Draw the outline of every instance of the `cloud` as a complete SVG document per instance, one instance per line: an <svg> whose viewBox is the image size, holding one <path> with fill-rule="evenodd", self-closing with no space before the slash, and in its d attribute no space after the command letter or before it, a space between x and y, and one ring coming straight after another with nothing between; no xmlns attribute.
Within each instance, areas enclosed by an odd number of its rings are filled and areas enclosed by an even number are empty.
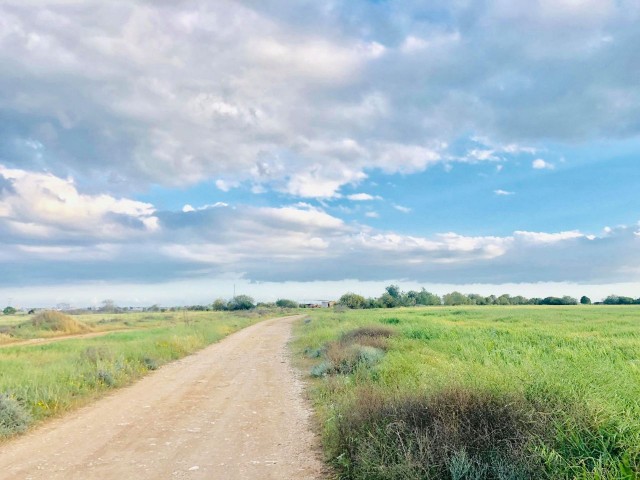
<svg viewBox="0 0 640 480"><path fill-rule="evenodd" d="M635 64L640 9L631 1L548 2L456 2L427 6L413 2L403 3L394 15L380 2L356 5L345 1L292 7L282 1L158 2L84 2L41 3L10 1L0 7L0 55L5 67L0 77L1 107L0 156L7 165L22 168L45 168L58 175L85 179L93 189L133 190L144 182L176 187L211 180L224 190L243 184L305 197L335 197L343 186L361 182L372 171L412 174L437 164L464 161L447 149L457 139L470 135L490 139L498 147L472 150L466 161L493 162L511 152L506 147L555 140L561 143L608 137L630 138L638 135L640 107L635 73L627 67ZM501 31L500 39L487 33Z"/></svg>
<svg viewBox="0 0 640 480"><path fill-rule="evenodd" d="M1 167L0 173L11 185L0 200L0 227L4 240L3 252L0 256L3 266L1 285L43 284L87 280L156 282L168 279L234 276L257 282L336 280L344 279L377 280L393 278L422 282L466 283L471 282L495 283L548 281L601 282L639 281L640 271L625 260L640 255L640 244L636 226L604 229L601 235L590 235L579 231L543 232L518 231L506 236L472 236L449 232L424 236L385 231L355 222L346 222L321 208L303 202L279 207L230 206L220 203L200 207L186 206L180 211L158 211L151 204L100 194L81 194L72 180L51 175ZM377 212L367 212L368 219Z"/></svg>
<svg viewBox="0 0 640 480"><path fill-rule="evenodd" d="M501 189L496 189L498 190L494 190L494 194L498 196L510 196L515 195L515 192L503 190Z"/></svg>
<svg viewBox="0 0 640 480"><path fill-rule="evenodd" d="M548 162L543 159L537 158L539 159L535 159L532 163L532 167L535 169L547 169L552 170L556 167L554 165Z"/></svg>
<svg viewBox="0 0 640 480"><path fill-rule="evenodd" d="M346 197L348 200L355 201L366 201L379 200L383 198L381 197L376 195L376 196L365 193L358 193L354 194L351 194Z"/></svg>
<svg viewBox="0 0 640 480"><path fill-rule="evenodd" d="M404 206L396 204L393 204L393 208L403 213L409 213L413 210L411 208Z"/></svg>
<svg viewBox="0 0 640 480"><path fill-rule="evenodd" d="M37 173L16 169L8 169L0 164L0 176L8 185L0 199L0 232L4 238L36 238L45 243L56 238L73 238L128 239L158 230L159 226L154 207L150 204L104 194L94 195L80 193L72 179L63 179L50 174Z"/></svg>

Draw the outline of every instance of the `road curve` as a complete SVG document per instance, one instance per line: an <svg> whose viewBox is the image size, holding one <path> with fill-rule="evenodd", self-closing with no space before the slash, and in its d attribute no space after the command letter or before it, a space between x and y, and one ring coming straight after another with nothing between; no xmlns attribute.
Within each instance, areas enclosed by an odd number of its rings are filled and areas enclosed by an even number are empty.
<svg viewBox="0 0 640 480"><path fill-rule="evenodd" d="M117 391L102 400L46 424L23 436L0 445L0 476L4 479L195 479L325 479L317 442L309 427L309 411L302 398L302 387L290 364L286 345L291 335L291 325L296 316L268 320L244 329L193 355L165 366L133 385Z"/></svg>

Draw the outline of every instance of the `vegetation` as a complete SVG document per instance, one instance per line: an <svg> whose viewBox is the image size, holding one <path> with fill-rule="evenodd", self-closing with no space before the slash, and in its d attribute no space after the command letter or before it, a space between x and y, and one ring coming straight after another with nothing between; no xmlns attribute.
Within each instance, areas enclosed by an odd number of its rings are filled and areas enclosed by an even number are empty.
<svg viewBox="0 0 640 480"><path fill-rule="evenodd" d="M494 295L484 296L477 294L465 294L456 291L446 294L441 297L425 290L424 288L419 291L412 290L404 293L397 285L386 286L385 292L379 298L366 298L360 295L350 292L343 295L337 303L342 306L353 309L378 308L394 308L399 307L443 305L448 306L481 305L575 305L579 303L585 305L591 304L591 299L585 296L581 297L580 301L570 296L538 298L526 298L522 296L512 296L508 294L504 294L497 297ZM640 297L636 300L630 297L611 295L604 300L603 304L614 305L623 305L640 304Z"/></svg>
<svg viewBox="0 0 640 480"><path fill-rule="evenodd" d="M8 306L3 309L3 314L6 315L12 315L16 313L17 311L14 307Z"/></svg>
<svg viewBox="0 0 640 480"><path fill-rule="evenodd" d="M286 299L279 299L275 302L275 306L279 308L298 308L299 306L298 302L292 300Z"/></svg>
<svg viewBox="0 0 640 480"><path fill-rule="evenodd" d="M106 316L98 314L72 317L56 312L45 312L35 316L27 322L9 325L11 334L21 333L28 337L45 332L62 334L91 330L95 332L106 331L106 335L90 338L70 339L54 343L17 346L6 345L0 348L0 438L24 431L28 425L84 404L111 389L126 385L167 362L180 358L259 320L262 315L274 316L280 312L253 312L230 313L196 312L110 314Z"/></svg>
<svg viewBox="0 0 640 480"><path fill-rule="evenodd" d="M318 310L310 312L311 318L298 326L295 347L315 378L310 391L322 426L326 453L343 479L630 479L640 478L640 307L585 306L578 309L560 306L483 308L475 306L398 309L390 316L389 310ZM378 349L375 361L354 361L354 345ZM382 328L389 333L382 336L361 334Z"/></svg>

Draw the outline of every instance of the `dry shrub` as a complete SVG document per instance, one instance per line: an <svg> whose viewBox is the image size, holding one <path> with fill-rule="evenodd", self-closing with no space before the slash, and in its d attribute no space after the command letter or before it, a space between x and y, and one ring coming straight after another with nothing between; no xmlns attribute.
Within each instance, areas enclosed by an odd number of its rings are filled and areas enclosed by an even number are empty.
<svg viewBox="0 0 640 480"><path fill-rule="evenodd" d="M345 333L341 336L340 343L343 345L357 344L376 348L386 350L388 345L388 339L392 337L395 333L394 329L389 327L378 325L373 325L359 328Z"/></svg>
<svg viewBox="0 0 640 480"><path fill-rule="evenodd" d="M70 316L56 311L43 311L34 316L29 324L39 330L45 330L59 333L72 334L82 333L90 331L90 327L83 323L74 319Z"/></svg>
<svg viewBox="0 0 640 480"><path fill-rule="evenodd" d="M413 479L442 479L455 478L502 479L539 478L541 465L534 465L528 452L532 441L538 437L532 419L532 409L522 400L475 392L460 388L447 390L430 397L418 395L390 399L370 388L359 390L355 403L344 408L336 418L335 447L341 466L347 470L347 478L375 480L400 478Z"/></svg>

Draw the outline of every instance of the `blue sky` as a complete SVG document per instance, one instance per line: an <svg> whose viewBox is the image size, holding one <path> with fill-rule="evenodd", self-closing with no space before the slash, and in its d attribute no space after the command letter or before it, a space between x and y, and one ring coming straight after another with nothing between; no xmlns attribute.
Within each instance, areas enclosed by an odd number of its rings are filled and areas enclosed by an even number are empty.
<svg viewBox="0 0 640 480"><path fill-rule="evenodd" d="M21 304L96 303L110 296L120 304L207 303L219 296L228 297L234 283L261 300L294 294L298 299L331 298L348 289L374 295L392 281L411 289L423 285L439 293L455 288L468 292L537 295L588 294L598 299L613 292L640 297L640 52L640 6L632 0L448 1L436 2L364 1L298 2L241 0L165 2L23 2L7 0L0 7L0 168L0 296Z"/></svg>

